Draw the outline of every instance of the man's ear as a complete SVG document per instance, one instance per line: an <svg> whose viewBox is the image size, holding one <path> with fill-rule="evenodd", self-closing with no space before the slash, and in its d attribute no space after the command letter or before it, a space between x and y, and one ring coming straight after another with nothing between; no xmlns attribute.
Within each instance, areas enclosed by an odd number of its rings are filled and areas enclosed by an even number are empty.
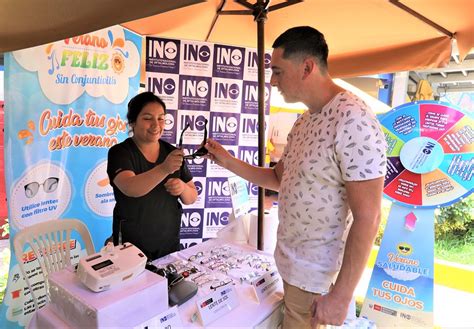
<svg viewBox="0 0 474 329"><path fill-rule="evenodd" d="M308 57L303 61L303 79L306 79L316 68L317 70L317 64L312 58Z"/></svg>

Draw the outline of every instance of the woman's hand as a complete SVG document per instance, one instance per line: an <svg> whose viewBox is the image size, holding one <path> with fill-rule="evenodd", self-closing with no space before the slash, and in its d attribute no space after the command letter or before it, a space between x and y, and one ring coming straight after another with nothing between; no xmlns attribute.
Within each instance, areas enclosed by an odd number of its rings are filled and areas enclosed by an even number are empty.
<svg viewBox="0 0 474 329"><path fill-rule="evenodd" d="M179 170L183 162L183 158L184 154L182 149L177 149L171 152L170 152L165 160L161 165L163 169L167 174L171 174Z"/></svg>
<svg viewBox="0 0 474 329"><path fill-rule="evenodd" d="M227 168L228 163L231 158L232 160L232 155L226 150L223 148L221 144L217 142L210 138L208 138L206 143L205 146L208 151L208 154L204 157L209 159L215 162L219 165L225 168Z"/></svg>
<svg viewBox="0 0 474 329"><path fill-rule="evenodd" d="M165 190L173 196L180 196L184 191L186 187L186 185L181 179L177 178L171 178L164 184Z"/></svg>

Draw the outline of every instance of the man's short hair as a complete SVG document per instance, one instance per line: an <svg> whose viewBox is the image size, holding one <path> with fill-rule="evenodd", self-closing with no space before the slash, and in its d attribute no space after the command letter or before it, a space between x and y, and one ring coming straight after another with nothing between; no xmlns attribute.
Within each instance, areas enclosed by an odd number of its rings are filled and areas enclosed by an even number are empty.
<svg viewBox="0 0 474 329"><path fill-rule="evenodd" d="M274 48L283 48L283 58L287 59L291 57L300 56L305 56L309 55L317 58L322 69L327 70L328 47L323 34L316 29L309 26L297 26L289 29L280 35L274 42L272 46Z"/></svg>

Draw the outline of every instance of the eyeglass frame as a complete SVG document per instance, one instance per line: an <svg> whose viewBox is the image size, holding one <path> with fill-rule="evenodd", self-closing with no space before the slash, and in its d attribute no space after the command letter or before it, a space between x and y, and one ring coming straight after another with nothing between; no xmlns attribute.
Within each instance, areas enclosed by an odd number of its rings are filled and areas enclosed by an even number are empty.
<svg viewBox="0 0 474 329"><path fill-rule="evenodd" d="M208 133L207 128L208 120L204 119L205 123L204 130L204 136L203 141L201 144L200 148L193 153L188 155L186 155L182 158L187 159L195 159L196 157L200 157L207 154L208 150L204 146L207 140L207 137ZM190 126L189 122L181 132L179 140L178 148L182 150L184 132L190 127Z"/></svg>
<svg viewBox="0 0 474 329"><path fill-rule="evenodd" d="M201 251L199 251L199 252L195 254L190 256L188 259L188 261L192 262L199 258L203 257L204 255L205 254Z"/></svg>
<svg viewBox="0 0 474 329"><path fill-rule="evenodd" d="M231 283L234 285L235 285L235 283L230 277L228 280L224 279L225 280L216 280L213 282L218 282L218 286L217 284L215 287L213 283L210 287L210 289L215 291L216 290L221 287L225 286Z"/></svg>
<svg viewBox="0 0 474 329"><path fill-rule="evenodd" d="M176 276L168 285L168 290L169 290L176 285L184 280L184 277L180 274Z"/></svg>

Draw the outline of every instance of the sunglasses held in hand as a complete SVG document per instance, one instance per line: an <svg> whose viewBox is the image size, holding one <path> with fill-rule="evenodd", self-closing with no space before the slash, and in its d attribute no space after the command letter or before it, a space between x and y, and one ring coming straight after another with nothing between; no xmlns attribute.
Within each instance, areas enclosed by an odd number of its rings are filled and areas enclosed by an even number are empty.
<svg viewBox="0 0 474 329"><path fill-rule="evenodd" d="M204 130L204 136L202 144L201 142L201 147L193 153L188 155L186 155L182 158L187 159L194 159L198 157L202 157L208 153L208 151L204 146L207 140L207 126L208 120L204 119L205 123ZM178 148L181 149L183 144L183 137L185 132L190 126L189 122L183 130L182 130L179 141Z"/></svg>

